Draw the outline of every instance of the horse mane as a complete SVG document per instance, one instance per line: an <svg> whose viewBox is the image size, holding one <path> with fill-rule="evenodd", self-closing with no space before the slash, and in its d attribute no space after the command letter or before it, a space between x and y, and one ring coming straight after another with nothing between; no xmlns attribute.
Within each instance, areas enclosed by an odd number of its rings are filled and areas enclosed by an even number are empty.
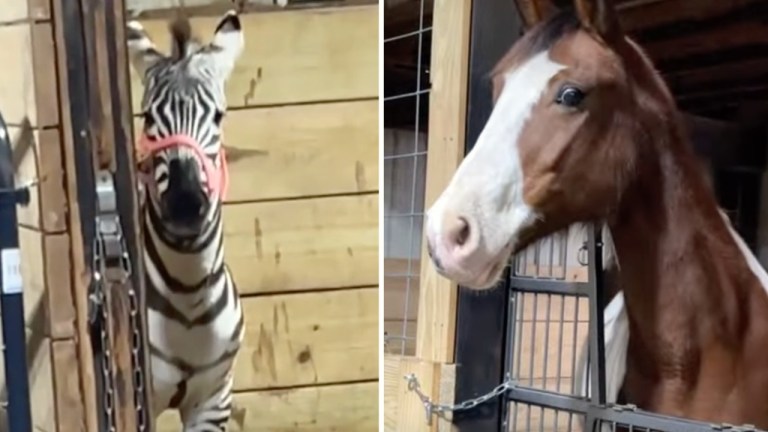
<svg viewBox="0 0 768 432"><path fill-rule="evenodd" d="M179 12L174 20L169 23L169 31L171 35L171 59L174 63L180 61L187 57L191 51L189 47L197 45L199 44L193 34L191 24L187 16L183 13Z"/></svg>
<svg viewBox="0 0 768 432"><path fill-rule="evenodd" d="M563 37L580 29L581 23L572 8L566 8L557 12L548 18L538 23L525 33L519 40L499 62L489 74L493 77L505 72L515 63L520 61L524 61L538 53L549 49L558 40Z"/></svg>

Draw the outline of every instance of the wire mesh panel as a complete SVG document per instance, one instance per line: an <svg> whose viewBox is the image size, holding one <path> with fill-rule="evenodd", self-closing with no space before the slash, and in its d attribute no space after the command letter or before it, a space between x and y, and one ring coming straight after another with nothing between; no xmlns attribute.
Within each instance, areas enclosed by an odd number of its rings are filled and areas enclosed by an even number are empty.
<svg viewBox="0 0 768 432"><path fill-rule="evenodd" d="M414 355L419 289L420 260L424 204L424 187L426 172L429 95L429 70L431 37L432 3L426 0L394 0L385 2L385 85L384 184L382 188L384 197L384 293L385 351L393 354Z"/></svg>

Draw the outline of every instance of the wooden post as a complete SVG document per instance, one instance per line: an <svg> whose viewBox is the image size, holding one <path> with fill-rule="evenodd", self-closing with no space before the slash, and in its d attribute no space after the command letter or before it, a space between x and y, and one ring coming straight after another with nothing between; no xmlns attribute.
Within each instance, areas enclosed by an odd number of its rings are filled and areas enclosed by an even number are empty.
<svg viewBox="0 0 768 432"><path fill-rule="evenodd" d="M137 408L134 404L134 386L142 383L144 390L143 413L148 424L146 430L151 430L150 372L145 347L146 339L140 233L138 226L138 202L135 185L133 144L128 72L124 30L123 0L53 0L53 15L56 26L56 40L60 86L59 91L70 209L70 221L73 245L72 263L77 275L73 288L77 311L78 351L83 396L85 400L87 431L96 432L104 407L102 371L104 366L111 366L114 385L113 401L117 431L137 431ZM105 289L104 307L110 314L110 321L102 324L110 333L109 346L94 351L88 342L93 342L88 317L90 309L87 299L93 283L94 245L96 238L96 170L105 170L113 175L114 190L123 238L132 271L128 280ZM134 338L131 322L129 289L135 289L138 295L134 305L138 310L140 348L138 361L133 358L131 342ZM136 362L144 368L143 380L137 382L133 373ZM108 349L113 356L107 362L99 355Z"/></svg>
<svg viewBox="0 0 768 432"><path fill-rule="evenodd" d="M71 244L69 262L72 270L72 296L75 307L75 331L77 339L76 353L70 353L69 358L75 362L80 378L78 383L83 404L84 425L87 432L98 432L98 414L99 406L96 396L95 372L87 316L88 308L87 303L88 287L91 281L91 266L88 262L92 254L93 227L87 216L93 217L93 203L87 203L82 210L79 196L89 185L93 185L91 168L90 179L86 179L86 173L77 173L83 164L78 150L87 144L84 135L87 113L84 98L86 77L82 75L82 48L80 32L76 30L80 20L79 9L75 3L65 0L52 0L51 14L55 29L56 65L59 84L57 93L60 109L61 135L67 198L69 203L68 220Z"/></svg>
<svg viewBox="0 0 768 432"><path fill-rule="evenodd" d="M427 159L425 197L425 208L431 206L449 182L465 154L465 138L470 30L472 0L436 0L434 4L431 69L432 83L430 98L429 141ZM418 317L416 355L418 359L440 362L453 362L457 288L456 284L438 275L428 256L425 245L421 254L421 279Z"/></svg>

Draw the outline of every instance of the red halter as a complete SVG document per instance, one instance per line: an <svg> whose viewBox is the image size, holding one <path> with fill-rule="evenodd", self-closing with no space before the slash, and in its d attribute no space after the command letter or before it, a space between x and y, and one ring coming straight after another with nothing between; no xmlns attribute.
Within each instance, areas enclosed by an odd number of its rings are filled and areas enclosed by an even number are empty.
<svg viewBox="0 0 768 432"><path fill-rule="evenodd" d="M141 163L154 154L165 149L173 147L185 147L191 150L203 168L206 176L206 181L205 188L209 196L219 196L222 201L226 198L228 183L228 171L224 148L222 146L219 153L220 159L220 170L214 165L210 158L205 155L196 141L187 135L178 134L151 141L146 135L142 135L139 141L139 146L138 161ZM152 175L141 171L142 182L148 186L154 183L154 179Z"/></svg>

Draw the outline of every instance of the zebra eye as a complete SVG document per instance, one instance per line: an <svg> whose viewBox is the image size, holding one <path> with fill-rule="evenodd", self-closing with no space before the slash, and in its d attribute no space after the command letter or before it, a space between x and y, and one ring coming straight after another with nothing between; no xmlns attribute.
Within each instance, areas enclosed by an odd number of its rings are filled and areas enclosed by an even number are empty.
<svg viewBox="0 0 768 432"><path fill-rule="evenodd" d="M213 119L214 123L218 126L220 125L222 121L224 116L224 112L222 111L218 111L218 110L214 113L214 117Z"/></svg>
<svg viewBox="0 0 768 432"><path fill-rule="evenodd" d="M154 119L150 113L146 112L143 113L143 118L145 125L146 128L151 127L153 124L154 126Z"/></svg>

